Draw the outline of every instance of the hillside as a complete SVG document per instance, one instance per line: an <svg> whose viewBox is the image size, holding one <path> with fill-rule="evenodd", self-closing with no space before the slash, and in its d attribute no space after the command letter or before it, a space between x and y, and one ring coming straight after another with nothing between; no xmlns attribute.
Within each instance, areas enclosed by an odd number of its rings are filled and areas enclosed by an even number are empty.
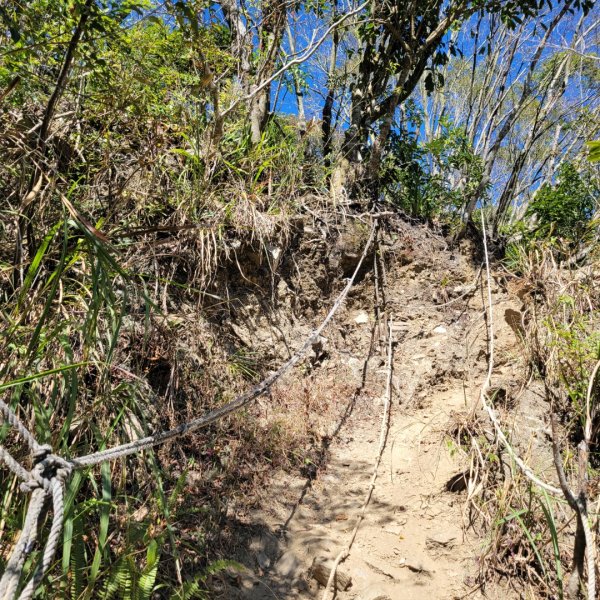
<svg viewBox="0 0 600 600"><path fill-rule="evenodd" d="M0 600L61 599L355 598L359 600L486 597L594 599L598 593L600 310L600 117L599 11L592 0L478 0L278 2L274 0L0 0L0 548Z"/></svg>
<svg viewBox="0 0 600 600"><path fill-rule="evenodd" d="M351 586L335 596L365 600L404 598L521 597L541 585L532 573L538 559L549 565L553 558L547 543L531 544L524 520L521 529L511 523L528 485L508 452L516 451L541 478L558 487L549 436L548 409L539 381L532 380L523 341L513 318L524 310L521 289L526 281L493 268L490 279L495 363L488 391L489 325L486 272L468 243L451 250L445 240L425 228L391 220L380 238L379 255L382 259L378 278L372 269L358 285L324 337L310 372L300 380L307 398L332 411L320 420L321 445L308 473L278 469L263 489L257 491L257 507L231 506L224 527L236 550L233 556L244 566L232 568L215 585L216 598L321 598L323 589L314 573L316 564L333 560L352 542L340 571L351 578ZM497 416L512 445L508 451L498 439L488 414L480 405L480 395L484 390L497 400ZM274 390L289 397L298 388L298 375L291 375ZM273 407L259 401L258 414L268 421ZM535 523L532 510L529 527L541 526Z"/></svg>
<svg viewBox="0 0 600 600"><path fill-rule="evenodd" d="M362 518L347 560L338 569L352 578L351 588L336 597L365 599L384 598L455 598L471 592L475 598L486 566L477 564L485 547L478 536L480 525L469 511L469 504L478 502L480 482L462 435L467 426L490 427L483 413L475 407L487 367L486 332L481 293L486 285L467 245L450 253L444 240L423 228L396 221L382 237L380 250L386 274L376 297L373 273L369 274L348 301L326 338L327 356L309 378L323 401L336 381L348 382L349 392L337 399L338 411L324 440L323 458L311 480L281 472L267 488L259 508L234 514L247 538L247 548L238 555L246 565L238 586L228 587L221 594L228 598L310 598L322 596L311 570L314 560L333 559L349 542L356 523ZM378 454L382 425L386 440L371 499L362 513ZM499 330L496 340L512 351L519 344L511 330ZM494 299L498 306L511 306L510 296L495 285ZM389 401L389 423L383 418ZM496 589L491 579L484 591Z"/></svg>

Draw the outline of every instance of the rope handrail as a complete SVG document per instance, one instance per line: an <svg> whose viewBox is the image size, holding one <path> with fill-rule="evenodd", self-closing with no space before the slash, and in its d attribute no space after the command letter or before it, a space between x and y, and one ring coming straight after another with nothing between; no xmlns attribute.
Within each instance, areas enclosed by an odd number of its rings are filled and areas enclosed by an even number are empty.
<svg viewBox="0 0 600 600"><path fill-rule="evenodd" d="M379 468L387 440L390 424L390 412L393 392L392 387L393 359L393 321L391 315L388 321L387 370L386 387L384 405L380 430L380 435L379 444L369 486L366 492L364 501L356 519L355 526L346 545L339 553L332 564L329 576L322 595L322 600L329 600L334 597L336 588L334 583L339 565L348 558L360 527L364 518L374 490ZM333 597L331 594L333 590Z"/></svg>
<svg viewBox="0 0 600 600"><path fill-rule="evenodd" d="M40 518L51 498L53 513L52 522L40 562L35 569L32 576L19 595L19 600L30 600L52 563L63 527L65 484L74 469L83 469L107 461L124 457L172 440L208 425L242 408L266 392L290 369L299 362L333 318L353 286L375 237L377 229L374 221L370 234L354 271L322 322L306 339L296 352L277 370L251 389L222 406L209 411L199 417L171 429L107 449L72 459L65 459L53 453L50 446L39 444L8 404L0 399L0 413L26 443L33 457L33 467L28 471L0 444L0 459L21 481L20 490L32 494L23 527L0 580L0 600L12 600L16 597L26 559L32 551L37 538Z"/></svg>
<svg viewBox="0 0 600 600"><path fill-rule="evenodd" d="M487 374L480 391L479 397L483 406L496 430L496 434L510 456L528 479L537 486L558 497L563 497L578 516L583 530L588 567L587 600L596 600L596 561L592 533L588 522L588 518L585 494L577 496L570 489L565 476L556 439L556 431L552 407L550 411L550 419L552 427L552 448L556 468L561 488L559 488L541 480L517 453L508 440L501 427L487 392L490 388L494 369L494 306L492 300L492 291L490 265L487 243L487 236L484 215L481 211L481 224L487 281L487 307L484 306L488 320L488 350L489 354ZM585 438L582 446L587 450ZM584 575L582 570L580 576Z"/></svg>
<svg viewBox="0 0 600 600"><path fill-rule="evenodd" d="M588 567L587 598L591 600L596 600L596 573L595 554L592 533L589 527L585 495L575 496L568 486L561 463L560 454L556 440L554 418L551 409L552 439L553 453L561 487L558 488L541 480L517 453L508 440L502 429L489 397L487 393L490 387L494 366L494 334L493 305L491 283L491 274L488 254L486 225L483 210L481 216L483 244L487 281L487 307L484 306L488 320L488 350L489 354L487 375L480 390L480 400L492 423L498 437L511 457L527 478L537 486L558 497L564 497L572 508L578 515L583 529ZM584 439L583 446L588 449Z"/></svg>
<svg viewBox="0 0 600 600"><path fill-rule="evenodd" d="M508 440L501 426L488 394L491 385L494 366L494 334L495 336L493 313L493 305L491 283L491 273L487 243L487 237L485 219L482 211L481 217L484 258L486 273L487 307L484 306L488 321L488 367L484 381L480 389L479 399L482 405L494 427L496 434L511 457L527 478L539 487L545 490L554 496L562 497L562 490L540 479L518 454Z"/></svg>

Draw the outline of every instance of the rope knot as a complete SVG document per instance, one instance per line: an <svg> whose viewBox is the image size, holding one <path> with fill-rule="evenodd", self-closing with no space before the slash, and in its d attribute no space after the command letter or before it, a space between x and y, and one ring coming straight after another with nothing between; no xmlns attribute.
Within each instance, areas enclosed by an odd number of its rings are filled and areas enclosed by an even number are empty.
<svg viewBox="0 0 600 600"><path fill-rule="evenodd" d="M33 452L33 458L34 466L46 459L46 457L52 454L52 448L49 444L45 444L39 445L39 443Z"/></svg>
<svg viewBox="0 0 600 600"><path fill-rule="evenodd" d="M49 492L55 483L63 484L69 476L72 470L72 465L67 461L52 453L52 448L48 445L42 445L34 452L34 465L29 474L29 479L21 484L20 489L24 492L30 493L37 488L41 488Z"/></svg>

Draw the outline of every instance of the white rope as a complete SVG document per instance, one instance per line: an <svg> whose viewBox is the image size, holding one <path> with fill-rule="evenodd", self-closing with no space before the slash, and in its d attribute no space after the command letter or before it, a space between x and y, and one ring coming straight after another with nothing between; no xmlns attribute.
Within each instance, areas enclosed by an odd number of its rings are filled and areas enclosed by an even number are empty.
<svg viewBox="0 0 600 600"><path fill-rule="evenodd" d="M562 490L541 480L516 453L507 439L501 427L496 414L487 395L487 391L490 387L494 364L494 334L493 309L491 285L491 277L486 237L486 231L484 217L482 211L481 216L486 272L487 276L488 316L488 338L489 336L488 348L489 354L487 375L481 387L480 394L480 399L483 407L487 413L495 429L497 437L498 437L511 457L527 478L540 487L546 490L556 496L563 496Z"/></svg>
<svg viewBox="0 0 600 600"><path fill-rule="evenodd" d="M2 462L23 482L29 481L29 472L17 462L12 455L2 446L0 446L0 462Z"/></svg>
<svg viewBox="0 0 600 600"><path fill-rule="evenodd" d="M22 482L20 487L22 491L32 493L22 531L19 535L15 546L0 580L0 600L12 600L16 595L26 559L33 549L38 536L38 527L48 499L52 497L53 516L51 528L44 547L42 561L37 567L32 577L19 596L19 600L29 600L51 564L57 548L62 529L64 513L64 494L65 482L72 470L71 465L61 458L52 454L50 446L40 445L26 429L22 423L14 413L9 421L20 433L27 431L27 435L23 436L29 443L32 439L34 443L29 445L36 448L33 467L29 472L17 462L4 448L0 446L0 458ZM1 402L0 408L5 415L7 405Z"/></svg>
<svg viewBox="0 0 600 600"><path fill-rule="evenodd" d="M52 483L53 519L41 562L37 567L32 577L20 595L20 600L30 600L43 579L53 560L62 532L64 513L64 482L54 479Z"/></svg>
<svg viewBox="0 0 600 600"><path fill-rule="evenodd" d="M76 469L80 469L106 461L120 458L166 442L206 426L243 407L253 400L262 395L304 356L306 352L314 343L331 320L344 301L358 274L374 238L376 229L374 225L355 270L323 321L304 342L292 357L275 372L249 391L226 404L210 411L199 417L172 429L102 451L70 460L70 464Z"/></svg>
<svg viewBox="0 0 600 600"><path fill-rule="evenodd" d="M33 491L23 527L16 544L10 557L0 582L0 598L3 600L10 600L15 596L22 573L23 566L28 555L31 551L37 538L37 524L45 503L47 496L45 490L39 488Z"/></svg>
<svg viewBox="0 0 600 600"><path fill-rule="evenodd" d="M5 419L18 433L28 446L34 458L34 467L30 470L26 469L0 444L0 459L21 482L21 491L32 493L23 527L0 580L0 600L13 600L16 596L27 556L31 553L38 536L38 526L48 500L52 498L53 518L42 556L32 576L19 595L19 600L30 600L52 563L63 528L65 483L73 469L80 469L133 454L174 439L208 425L238 410L266 392L290 369L297 364L320 335L343 303L353 285L373 242L376 230L374 224L355 270L323 321L304 342L292 357L275 372L250 390L226 404L175 428L128 443L71 460L66 460L52 453L51 446L39 444L11 408L0 399L0 411Z"/></svg>
<svg viewBox="0 0 600 600"><path fill-rule="evenodd" d="M0 411L7 422L14 428L27 444L32 453L39 453L42 447L28 430L10 407L4 401L0 400Z"/></svg>
<svg viewBox="0 0 600 600"><path fill-rule="evenodd" d="M561 488L557 488L540 480L514 450L503 433L495 413L486 394L487 390L490 386L493 369L494 347L493 310L491 286L491 279L486 237L485 221L482 210L481 219L487 279L488 311L489 317L489 360L487 376L481 388L480 399L494 426L498 437L502 442L509 454L527 478L540 487L555 495L564 497L572 508L578 513L582 524L586 545L586 551L588 571L588 600L596 600L595 555L592 535L587 518L587 508L583 499L575 496L568 486L565 477ZM554 452L558 453L558 447L554 438L553 443ZM557 469L560 464L560 456L558 456Z"/></svg>

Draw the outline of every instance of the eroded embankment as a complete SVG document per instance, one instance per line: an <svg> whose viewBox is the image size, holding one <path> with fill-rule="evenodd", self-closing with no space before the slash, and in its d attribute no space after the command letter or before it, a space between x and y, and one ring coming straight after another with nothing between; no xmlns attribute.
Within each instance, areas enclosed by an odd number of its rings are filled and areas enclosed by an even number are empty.
<svg viewBox="0 0 600 600"><path fill-rule="evenodd" d="M477 491L469 488L469 458L456 442L462 425L480 414L473 410L487 369L487 338L480 264L472 258L472 248L450 249L444 240L426 230L398 222L380 235L377 261L350 295L321 344L318 359L304 378L298 371L277 387L276 394L295 393L299 384L312 391L312 404L306 407L306 420L322 416L323 448L305 475L277 471L263 491L255 509L243 511L230 510L229 526L238 543L236 557L246 569L215 582L215 595L224 598L317 598L323 593L310 570L315 560L332 559L347 545L364 501L375 463L388 371L386 364L386 321L392 319L393 357L391 422L376 484L349 556L339 570L352 578L352 586L338 593L339 598L381 599L478 597L480 584L478 559L484 550L485 539L467 531L469 519L467 496ZM503 327L497 339L506 353L516 342L511 328ZM498 315L513 301L494 284ZM488 598L495 591L488 585Z"/></svg>

